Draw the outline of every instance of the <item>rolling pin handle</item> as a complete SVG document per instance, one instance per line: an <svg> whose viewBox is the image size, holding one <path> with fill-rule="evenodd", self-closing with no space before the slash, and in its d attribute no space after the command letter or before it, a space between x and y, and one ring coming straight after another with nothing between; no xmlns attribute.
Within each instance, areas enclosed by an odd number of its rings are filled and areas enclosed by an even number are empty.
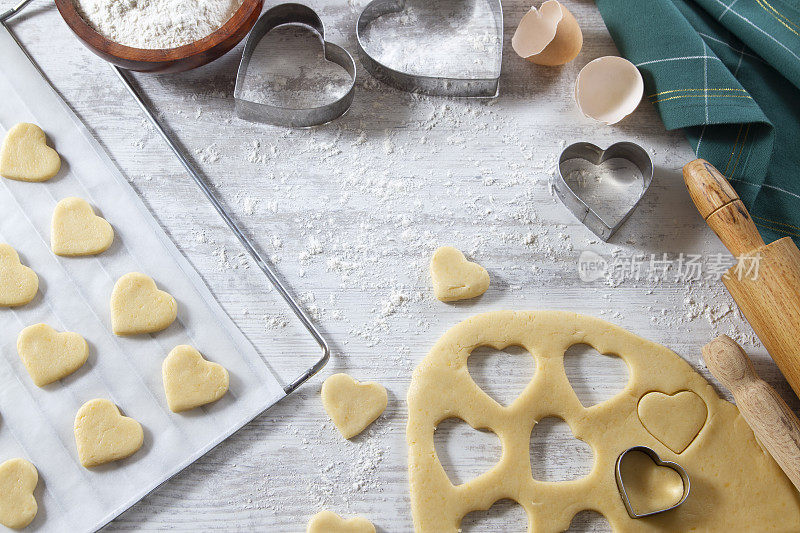
<svg viewBox="0 0 800 533"><path fill-rule="evenodd" d="M800 491L800 421L774 389L758 377L748 356L737 343L724 335L706 344L702 350L704 360L711 373L730 390L742 415L762 445L772 456L796 488Z"/></svg>
<svg viewBox="0 0 800 533"><path fill-rule="evenodd" d="M683 166L683 176L691 198L701 215L731 253L736 257L746 254L764 246L764 242L746 208L726 178L710 163L702 159L697 159Z"/></svg>
<svg viewBox="0 0 800 533"><path fill-rule="evenodd" d="M705 345L702 350L704 360L708 369L720 382L734 394L748 384L758 379L752 362L740 346L733 339L723 334Z"/></svg>

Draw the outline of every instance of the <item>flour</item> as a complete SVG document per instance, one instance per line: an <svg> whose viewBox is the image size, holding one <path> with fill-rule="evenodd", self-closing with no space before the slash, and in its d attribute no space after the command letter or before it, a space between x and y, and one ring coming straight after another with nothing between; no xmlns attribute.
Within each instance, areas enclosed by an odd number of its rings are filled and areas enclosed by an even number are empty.
<svg viewBox="0 0 800 533"><path fill-rule="evenodd" d="M622 218L636 202L643 192L643 178L639 169L631 162L622 158L612 158L597 166L583 159L576 158L567 160L562 165L562 171L565 176L565 181L580 198L590 206L597 214L611 225Z"/></svg>
<svg viewBox="0 0 800 533"><path fill-rule="evenodd" d="M502 44L502 35L498 33L496 17L491 1L480 0L470 4L470 9L465 9L461 0L441 0L437 2L421 3L417 6L407 6L401 13L389 13L371 22L361 34L365 48L370 55L390 67L416 75L455 77L491 77L499 74L500 64L498 49Z"/></svg>
<svg viewBox="0 0 800 533"><path fill-rule="evenodd" d="M111 40L123 45L139 48L152 49L173 48L191 43L204 38L223 26L241 5L243 0L75 0L77 10L94 29Z"/></svg>

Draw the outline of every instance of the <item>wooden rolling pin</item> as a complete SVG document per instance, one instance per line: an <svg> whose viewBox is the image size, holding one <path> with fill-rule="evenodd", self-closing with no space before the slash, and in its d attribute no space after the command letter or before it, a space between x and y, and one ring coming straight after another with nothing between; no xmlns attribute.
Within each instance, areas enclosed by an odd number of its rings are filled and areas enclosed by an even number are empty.
<svg viewBox="0 0 800 533"><path fill-rule="evenodd" d="M800 490L800 422L776 391L756 375L752 362L739 345L724 334L702 347L702 352L706 365L711 372L733 395L740 412L764 447L772 456L798 490Z"/></svg>
<svg viewBox="0 0 800 533"><path fill-rule="evenodd" d="M722 281L759 338L795 392L800 398L800 252L790 237L785 237L766 246L744 205L723 175L707 161L698 158L683 167L683 176L691 197L702 216L732 254L752 265L757 265L756 272L737 274L736 265L727 271Z"/></svg>

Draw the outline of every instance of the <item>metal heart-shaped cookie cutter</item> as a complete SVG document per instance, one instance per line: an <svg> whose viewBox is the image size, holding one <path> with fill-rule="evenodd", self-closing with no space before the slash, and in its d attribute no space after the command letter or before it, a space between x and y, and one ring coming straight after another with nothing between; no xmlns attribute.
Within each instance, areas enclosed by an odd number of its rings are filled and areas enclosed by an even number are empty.
<svg viewBox="0 0 800 533"><path fill-rule="evenodd" d="M463 97L494 97L498 95L502 55L503 21L503 14L500 0L489 0L494 20L496 33L500 41L495 51L498 59L496 72L487 78L455 78L412 74L394 69L372 57L366 50L363 35L367 27L375 20L385 15L405 11L406 0L372 0L361 13L357 21L356 32L359 55L364 68L377 79L404 91L440 96Z"/></svg>
<svg viewBox="0 0 800 533"><path fill-rule="evenodd" d="M627 220L651 185L653 176L653 164L649 154L640 146L631 142L618 142L603 150L593 144L586 142L579 142L569 146L562 151L558 163L558 169L553 184L556 193L567 208L589 229L604 241L608 240ZM595 165L599 165L612 158L622 158L634 164L640 172L642 181L642 192L622 217L612 225L604 219L580 197L574 191L566 181L562 173L562 166L566 161L574 159L583 159Z"/></svg>
<svg viewBox="0 0 800 533"><path fill-rule="evenodd" d="M627 449L621 453L617 459L615 467L615 476L617 485L625 507L631 518L637 519L668 511L676 508L686 501L689 495L691 487L689 476L683 467L676 463L671 461L663 461L655 451L648 447L644 446L636 446ZM657 466L669 468L678 473L681 478L683 486L683 491L681 499L673 505L666 508L639 514L634 510L631 503L625 487L621 467L624 457L630 452L639 452L644 453L650 457Z"/></svg>
<svg viewBox="0 0 800 533"><path fill-rule="evenodd" d="M356 67L353 57L344 48L324 40L324 29L321 19L314 10L302 4L286 3L273 7L261 15L248 36L237 73L234 94L236 115L246 120L269 123L275 125L295 127L307 127L327 123L343 115L349 108L353 100L356 76ZM288 24L296 24L308 27L319 37L326 60L337 64L346 70L351 78L351 83L347 91L341 98L321 106L306 108L292 108L272 105L249 100L243 97L244 82L252 55L260 40L274 28Z"/></svg>

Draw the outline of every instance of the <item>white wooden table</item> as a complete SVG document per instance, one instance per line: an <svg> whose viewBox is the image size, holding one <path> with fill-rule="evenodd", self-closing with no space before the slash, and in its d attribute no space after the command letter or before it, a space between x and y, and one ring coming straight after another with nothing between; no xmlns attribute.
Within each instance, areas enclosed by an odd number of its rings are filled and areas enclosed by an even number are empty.
<svg viewBox="0 0 800 533"><path fill-rule="evenodd" d="M755 359L757 369L796 408L796 399L718 281L635 280L582 282L577 275L578 255L588 249L605 256L704 254L705 261L725 251L698 216L685 191L679 169L694 156L680 132L666 132L654 109L646 102L627 120L613 127L597 125L579 114L571 94L578 69L596 57L617 52L593 3L577 0L567 1L583 28L585 44L577 60L562 68L538 68L519 59L510 48L511 36L528 3L503 1L506 23L501 96L490 102L413 96L384 86L359 70L355 103L347 115L327 126L300 131L243 122L233 116L232 89L240 48L207 67L174 76L139 77L147 94L228 204L333 342L333 360L319 377L257 419L113 522L109 530L137 529L302 531L309 516L322 509L367 516L383 532L411 531L404 434L406 392L412 369L446 328L477 312L501 309L565 309L602 317L675 350L708 377L698 358L701 345L724 332L740 341ZM84 49L68 30L51 3L38 0L13 27L63 96L99 139L176 243L198 270L232 318L267 357L275 372L288 382L318 351L145 119L108 65ZM564 145L580 139L604 146L619 140L637 141L651 152L657 169L653 186L634 215L609 244L598 241L557 201L549 184L557 155ZM323 377L339 371L386 385L391 399L386 413L362 435L346 443L327 420L318 397ZM434 248L452 243L488 269L493 283L482 299L452 305L433 300L426 267ZM478 474L497 443L493 436L453 430L442 460ZM354 23L366 0L327 2L311 1L326 23L329 39L355 52ZM488 360L477 372L487 377L487 389L501 394L524 385L533 370L529 360L512 358ZM589 392L606 396L621 385L610 371L583 361L585 375L594 375ZM525 527L520 510L490 511L495 531ZM574 459L556 451L533 456L552 462L555 476L581 470ZM602 530L602 520L576 520L575 528Z"/></svg>

